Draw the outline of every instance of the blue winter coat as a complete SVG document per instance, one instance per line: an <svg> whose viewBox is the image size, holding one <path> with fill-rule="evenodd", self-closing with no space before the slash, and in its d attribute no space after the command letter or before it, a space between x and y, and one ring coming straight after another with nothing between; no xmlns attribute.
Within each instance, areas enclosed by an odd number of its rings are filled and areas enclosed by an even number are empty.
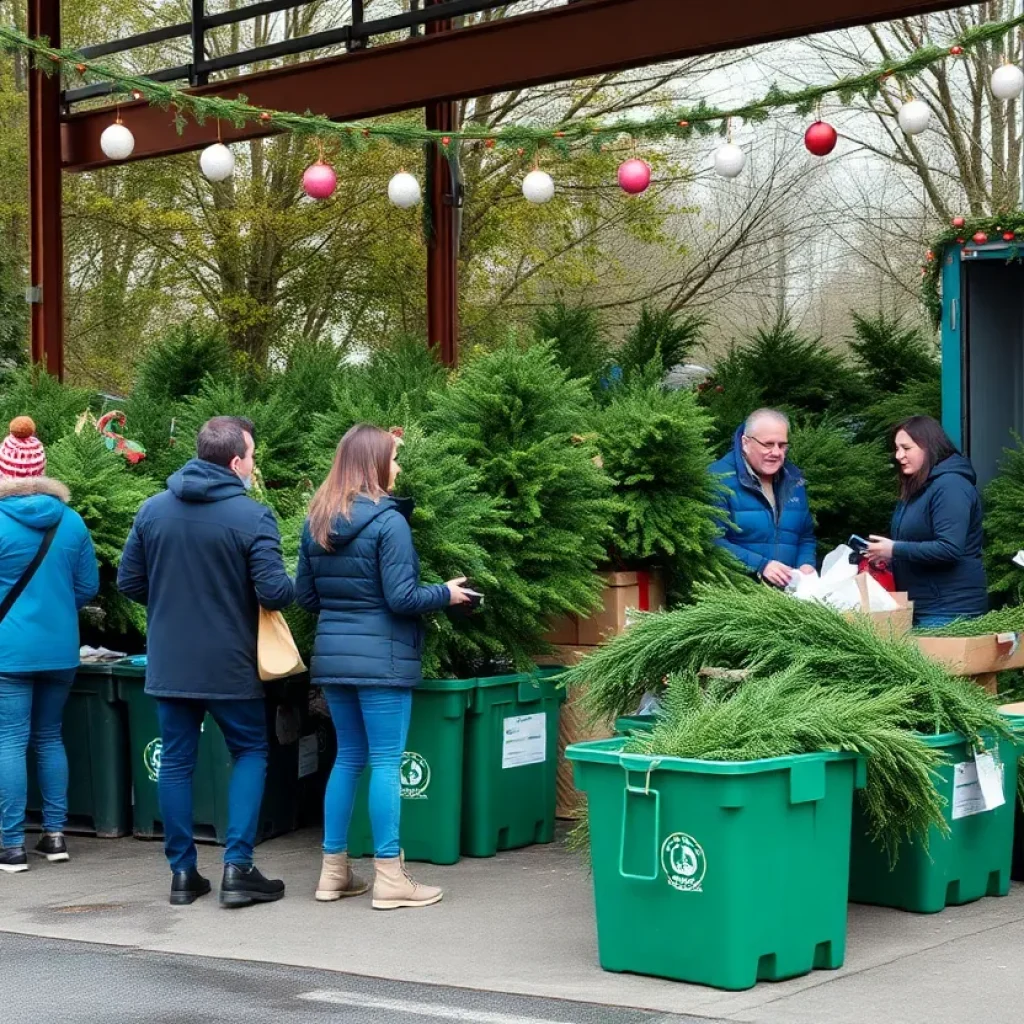
<svg viewBox="0 0 1024 1024"><path fill-rule="evenodd" d="M118 576L118 588L130 599L148 607L146 692L162 698L250 699L263 697L256 656L259 607L280 611L292 603L295 590L283 564L278 527L270 509L250 499L239 476L219 465L195 459L168 479L168 490L146 501L137 515L123 554Z"/></svg>
<svg viewBox="0 0 1024 1024"><path fill-rule="evenodd" d="M793 568L816 564L816 540L803 477L797 468L785 461L775 481L775 497L779 511L776 515L743 457L741 443L744 430L740 427L734 436L733 449L711 466L711 472L719 477L728 492L718 503L723 514L720 526L722 533L715 542L734 555L752 574L759 575L771 560L778 561Z"/></svg>
<svg viewBox="0 0 1024 1024"><path fill-rule="evenodd" d="M312 539L307 521L303 531L296 582L297 603L306 610L319 615L310 676L318 685L390 686L412 687L420 683L424 631L421 616L447 607L450 596L446 585L419 585L419 563L408 520L413 504L407 499L384 498L376 503L365 497L357 497L351 506L349 519L338 517L331 533L332 552L326 551Z"/></svg>
<svg viewBox="0 0 1024 1024"><path fill-rule="evenodd" d="M67 507L69 492L63 484L45 477L0 480L0 601L12 589L36 554L48 528L59 523L51 545L41 565L0 626L0 673L26 673L72 669L78 666L80 649L78 611L97 594L99 587L98 568L90 533L78 513Z"/></svg>
<svg viewBox="0 0 1024 1024"><path fill-rule="evenodd" d="M934 616L976 617L986 613L988 606L986 578L982 560L982 507L974 470L969 460L955 453L933 467L923 489L909 502L900 502L892 518L893 566L896 586L914 602L915 618Z"/></svg>

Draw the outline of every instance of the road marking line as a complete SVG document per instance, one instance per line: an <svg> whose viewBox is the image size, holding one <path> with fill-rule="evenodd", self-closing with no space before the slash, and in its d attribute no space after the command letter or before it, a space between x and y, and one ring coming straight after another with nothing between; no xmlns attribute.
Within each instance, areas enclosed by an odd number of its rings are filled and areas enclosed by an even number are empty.
<svg viewBox="0 0 1024 1024"><path fill-rule="evenodd" d="M571 1021L531 1017L450 1006L442 1004L424 1003L378 997L336 990L319 990L297 995L302 1000L383 1010L398 1013L455 1021L471 1022L475 1024L575 1024Z"/></svg>

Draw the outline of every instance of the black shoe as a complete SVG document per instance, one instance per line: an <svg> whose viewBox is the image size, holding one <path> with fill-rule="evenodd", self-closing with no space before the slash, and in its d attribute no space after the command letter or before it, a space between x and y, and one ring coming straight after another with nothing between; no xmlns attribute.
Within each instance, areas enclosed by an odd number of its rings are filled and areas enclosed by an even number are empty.
<svg viewBox="0 0 1024 1024"><path fill-rule="evenodd" d="M274 902L284 897L285 885L282 880L271 880L264 877L258 869L253 866L246 868L232 864L225 865L219 897L220 904L225 907L236 908L259 902Z"/></svg>
<svg viewBox="0 0 1024 1024"><path fill-rule="evenodd" d="M35 853L46 858L50 863L65 862L70 860L64 833L43 833L39 841L34 848Z"/></svg>
<svg viewBox="0 0 1024 1024"><path fill-rule="evenodd" d="M0 871L8 873L17 873L29 870L28 861L24 846L5 848L0 851Z"/></svg>
<svg viewBox="0 0 1024 1024"><path fill-rule="evenodd" d="M175 872L173 876L170 897L170 904L179 906L191 904L211 891L211 884L209 880L200 875L197 868L193 867L187 870Z"/></svg>

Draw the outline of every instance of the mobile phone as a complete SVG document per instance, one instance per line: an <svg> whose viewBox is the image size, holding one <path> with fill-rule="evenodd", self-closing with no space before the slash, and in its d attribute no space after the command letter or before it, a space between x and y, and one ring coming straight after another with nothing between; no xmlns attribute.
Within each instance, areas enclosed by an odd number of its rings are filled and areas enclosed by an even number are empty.
<svg viewBox="0 0 1024 1024"><path fill-rule="evenodd" d="M848 541L848 545L855 553L862 554L868 549L868 541L858 535L851 535Z"/></svg>

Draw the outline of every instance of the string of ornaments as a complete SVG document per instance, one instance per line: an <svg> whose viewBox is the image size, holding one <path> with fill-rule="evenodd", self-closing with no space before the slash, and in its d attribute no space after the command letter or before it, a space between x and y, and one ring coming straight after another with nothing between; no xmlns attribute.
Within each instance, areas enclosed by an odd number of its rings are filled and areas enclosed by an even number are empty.
<svg viewBox="0 0 1024 1024"><path fill-rule="evenodd" d="M747 163L746 153L732 138L732 117L725 118L726 140L715 149L712 162L713 169L721 178L734 179L741 175ZM337 189L337 173L324 156L321 142L320 157L303 173L303 189L314 200L328 199ZM992 72L989 82L992 96L1007 103L1024 95L1024 71L1008 60ZM897 111L897 122L904 135L912 138L925 132L931 124L932 112L926 102L907 95ZM135 143L132 133L123 123L118 110L115 122L105 129L100 138L101 151L112 161L124 161L132 155ZM225 181L233 175L235 162L231 150L219 140L200 154L200 170L213 183ZM618 185L628 195L640 195L651 185L652 167L644 160L635 156L620 164L617 174ZM834 127L822 119L820 115L804 132L804 146L815 157L826 157L835 150L840 136ZM419 181L403 169L391 179L388 186L388 198L397 208L408 209L417 206L423 197ZM535 165L521 180L522 195L531 204L542 205L554 198L556 189L553 177ZM964 46L956 45L948 50L948 56L959 57L964 53ZM438 141L445 150L453 140L446 135ZM259 117L269 121L274 116L265 110ZM680 119L678 128L689 129L689 122ZM143 99L143 94L135 89L133 99ZM463 132L459 138L471 139L476 137ZM492 148L495 140L488 138L485 143ZM555 131L554 136L565 136L565 131Z"/></svg>

